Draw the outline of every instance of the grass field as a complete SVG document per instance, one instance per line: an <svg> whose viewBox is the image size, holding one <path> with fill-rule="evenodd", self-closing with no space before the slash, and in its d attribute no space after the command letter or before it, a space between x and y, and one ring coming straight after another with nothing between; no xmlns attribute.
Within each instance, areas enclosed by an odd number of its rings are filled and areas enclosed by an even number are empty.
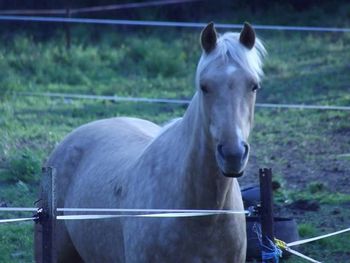
<svg viewBox="0 0 350 263"><path fill-rule="evenodd" d="M107 32L98 42L75 38L71 49L67 51L60 37L46 41L38 41L26 34L20 34L12 39L3 39L0 44L0 202L1 206L32 206L37 197L41 166L49 154L68 132L82 124L93 120L117 116L134 116L148 119L160 124L183 114L186 109L182 106L156 104L60 99L20 96L17 92L29 91L42 92L63 92L91 94L169 98L190 98L194 92L194 72L200 53L198 41L199 30L175 31L168 29L165 34ZM251 137L252 154L247 174L241 181L241 185L257 183L257 168L272 166L276 180L282 186L276 193L276 210L281 215L296 217L301 237L308 237L349 227L350 215L350 112L309 110L285 110L256 108L255 127ZM350 105L350 34L271 32L258 32L264 41L269 53L266 62L263 88L258 95L258 102ZM0 263L33 262L32 237L32 223L0 225ZM300 247L300 251L325 262L350 262L350 234L343 235ZM293 205L299 200L316 204L318 208L314 211ZM305 262L294 257L283 262ZM10 214L2 217L18 215Z"/></svg>

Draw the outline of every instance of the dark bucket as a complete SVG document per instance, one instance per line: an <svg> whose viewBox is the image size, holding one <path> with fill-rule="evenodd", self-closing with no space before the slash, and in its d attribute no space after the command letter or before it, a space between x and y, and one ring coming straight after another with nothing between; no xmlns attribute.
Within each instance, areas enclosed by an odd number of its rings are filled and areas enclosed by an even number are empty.
<svg viewBox="0 0 350 263"><path fill-rule="evenodd" d="M294 219L290 218L284 218L276 217L274 219L275 237L287 243L299 240L299 236L298 232L297 225ZM260 222L260 217L246 217L247 241L247 260L252 260L254 259L261 260L261 249L257 235L254 231L254 225L258 223L258 227L261 227ZM290 254L284 251L283 253L283 257L288 256Z"/></svg>

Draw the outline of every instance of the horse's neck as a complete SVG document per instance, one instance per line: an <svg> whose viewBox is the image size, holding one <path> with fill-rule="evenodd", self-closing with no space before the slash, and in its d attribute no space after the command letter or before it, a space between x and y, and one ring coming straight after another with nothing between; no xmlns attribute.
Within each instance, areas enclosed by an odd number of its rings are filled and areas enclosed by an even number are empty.
<svg viewBox="0 0 350 263"><path fill-rule="evenodd" d="M198 110L197 96L196 94L183 118L171 126L167 130L162 136L162 143L169 142L165 145L167 153L165 156L167 165L169 165L174 176L173 180L179 180L168 186L176 189L178 186L178 190L182 196L184 205L193 208L211 209L220 208L229 208L231 204L229 200L232 193L232 187L233 179L226 178L220 174L216 163L215 152L212 148L210 141Z"/></svg>
<svg viewBox="0 0 350 263"><path fill-rule="evenodd" d="M232 188L232 179L222 176L217 165L215 154L210 136L209 135L209 129L205 126L199 111L198 99L198 94L196 94L182 121L182 127L187 135L188 145L187 154L185 154L185 172L184 177L189 181L191 186L197 189L192 194L198 208L222 208L228 205ZM192 189L188 189L189 192Z"/></svg>

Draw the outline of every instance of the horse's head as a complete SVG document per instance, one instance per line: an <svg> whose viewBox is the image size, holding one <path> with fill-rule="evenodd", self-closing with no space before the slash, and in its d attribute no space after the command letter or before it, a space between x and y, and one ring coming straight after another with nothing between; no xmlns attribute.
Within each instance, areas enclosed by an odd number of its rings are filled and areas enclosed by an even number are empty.
<svg viewBox="0 0 350 263"><path fill-rule="evenodd" d="M260 41L255 37L255 33L252 27L247 23L245 23L241 33L227 33L221 36L216 33L213 23L209 23L203 30L201 36L201 44L203 49L203 53L198 65L196 76L196 82L200 104L200 113L204 122L208 135L211 139L212 150L214 150L218 166L224 175L230 177L238 177L242 175L247 163L250 149L249 145L247 141L252 127L256 94L262 74L262 64L261 59L265 52L264 48Z"/></svg>

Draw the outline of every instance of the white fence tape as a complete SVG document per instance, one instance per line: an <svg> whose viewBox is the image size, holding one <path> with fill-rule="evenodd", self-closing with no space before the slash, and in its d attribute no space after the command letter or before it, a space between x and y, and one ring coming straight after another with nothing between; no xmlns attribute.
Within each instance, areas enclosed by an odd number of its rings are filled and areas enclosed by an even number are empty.
<svg viewBox="0 0 350 263"><path fill-rule="evenodd" d="M321 262L316 260L301 253L290 248L286 248L286 252L287 251L292 254L296 256L300 257L311 262L316 263L323 263Z"/></svg>
<svg viewBox="0 0 350 263"><path fill-rule="evenodd" d="M177 213L196 213L217 214L248 214L251 212L247 210L238 211L232 210L224 210L190 209L124 209L114 208L116 209L110 208L57 208L57 212L92 212L125 213L158 213L156 214L165 213L170 213L174 214Z"/></svg>
<svg viewBox="0 0 350 263"><path fill-rule="evenodd" d="M307 239L296 241L288 243L287 244L288 247L299 245L311 242L322 239L336 235L350 231L350 228L346 228L348 229L345 229L331 233L315 237Z"/></svg>
<svg viewBox="0 0 350 263"><path fill-rule="evenodd" d="M250 211L246 210L239 211L229 210L203 210L193 209L195 210L187 209L130 209L108 208L57 208L57 212L97 212L120 213L130 213L128 214L99 214L77 215L62 215L56 216L56 220L94 220L99 219L122 218L126 217L143 218L170 218L193 217L217 215L244 214L250 214ZM311 242L333 236L350 231L350 228L346 228L335 232L315 237L283 244L285 244L284 249L294 255L314 263L322 263L301 253L290 248L291 247ZM16 207L0 207L0 212L31 212L38 211L38 208L22 207L24 208ZM8 219L0 219L0 223L5 223L31 221L39 218L37 215L32 217ZM144 213L142 214L129 214L131 213Z"/></svg>
<svg viewBox="0 0 350 263"><path fill-rule="evenodd" d="M29 218L23 218L7 219L0 219L0 223L9 223L16 222L27 221L31 221L37 219L37 217L31 217Z"/></svg>
<svg viewBox="0 0 350 263"><path fill-rule="evenodd" d="M39 209L38 208L22 207L0 207L0 212L35 212Z"/></svg>
<svg viewBox="0 0 350 263"><path fill-rule="evenodd" d="M329 237L333 236L350 231L350 228L349 228L327 234L311 238L301 240L288 243L284 243L283 241L278 240L277 245L280 245L280 249L281 248L295 255L305 259L311 262L317 263L321 263L321 262L311 258L301 253L290 248L290 247L299 245L311 242Z"/></svg>
<svg viewBox="0 0 350 263"><path fill-rule="evenodd" d="M134 214L106 215L70 215L56 216L57 221L58 220L81 220L100 219L121 218L128 217L128 218L132 217L137 218L175 218L190 217L209 216L213 215L222 214L223 213L196 213L192 212L190 213L169 213L147 214Z"/></svg>

